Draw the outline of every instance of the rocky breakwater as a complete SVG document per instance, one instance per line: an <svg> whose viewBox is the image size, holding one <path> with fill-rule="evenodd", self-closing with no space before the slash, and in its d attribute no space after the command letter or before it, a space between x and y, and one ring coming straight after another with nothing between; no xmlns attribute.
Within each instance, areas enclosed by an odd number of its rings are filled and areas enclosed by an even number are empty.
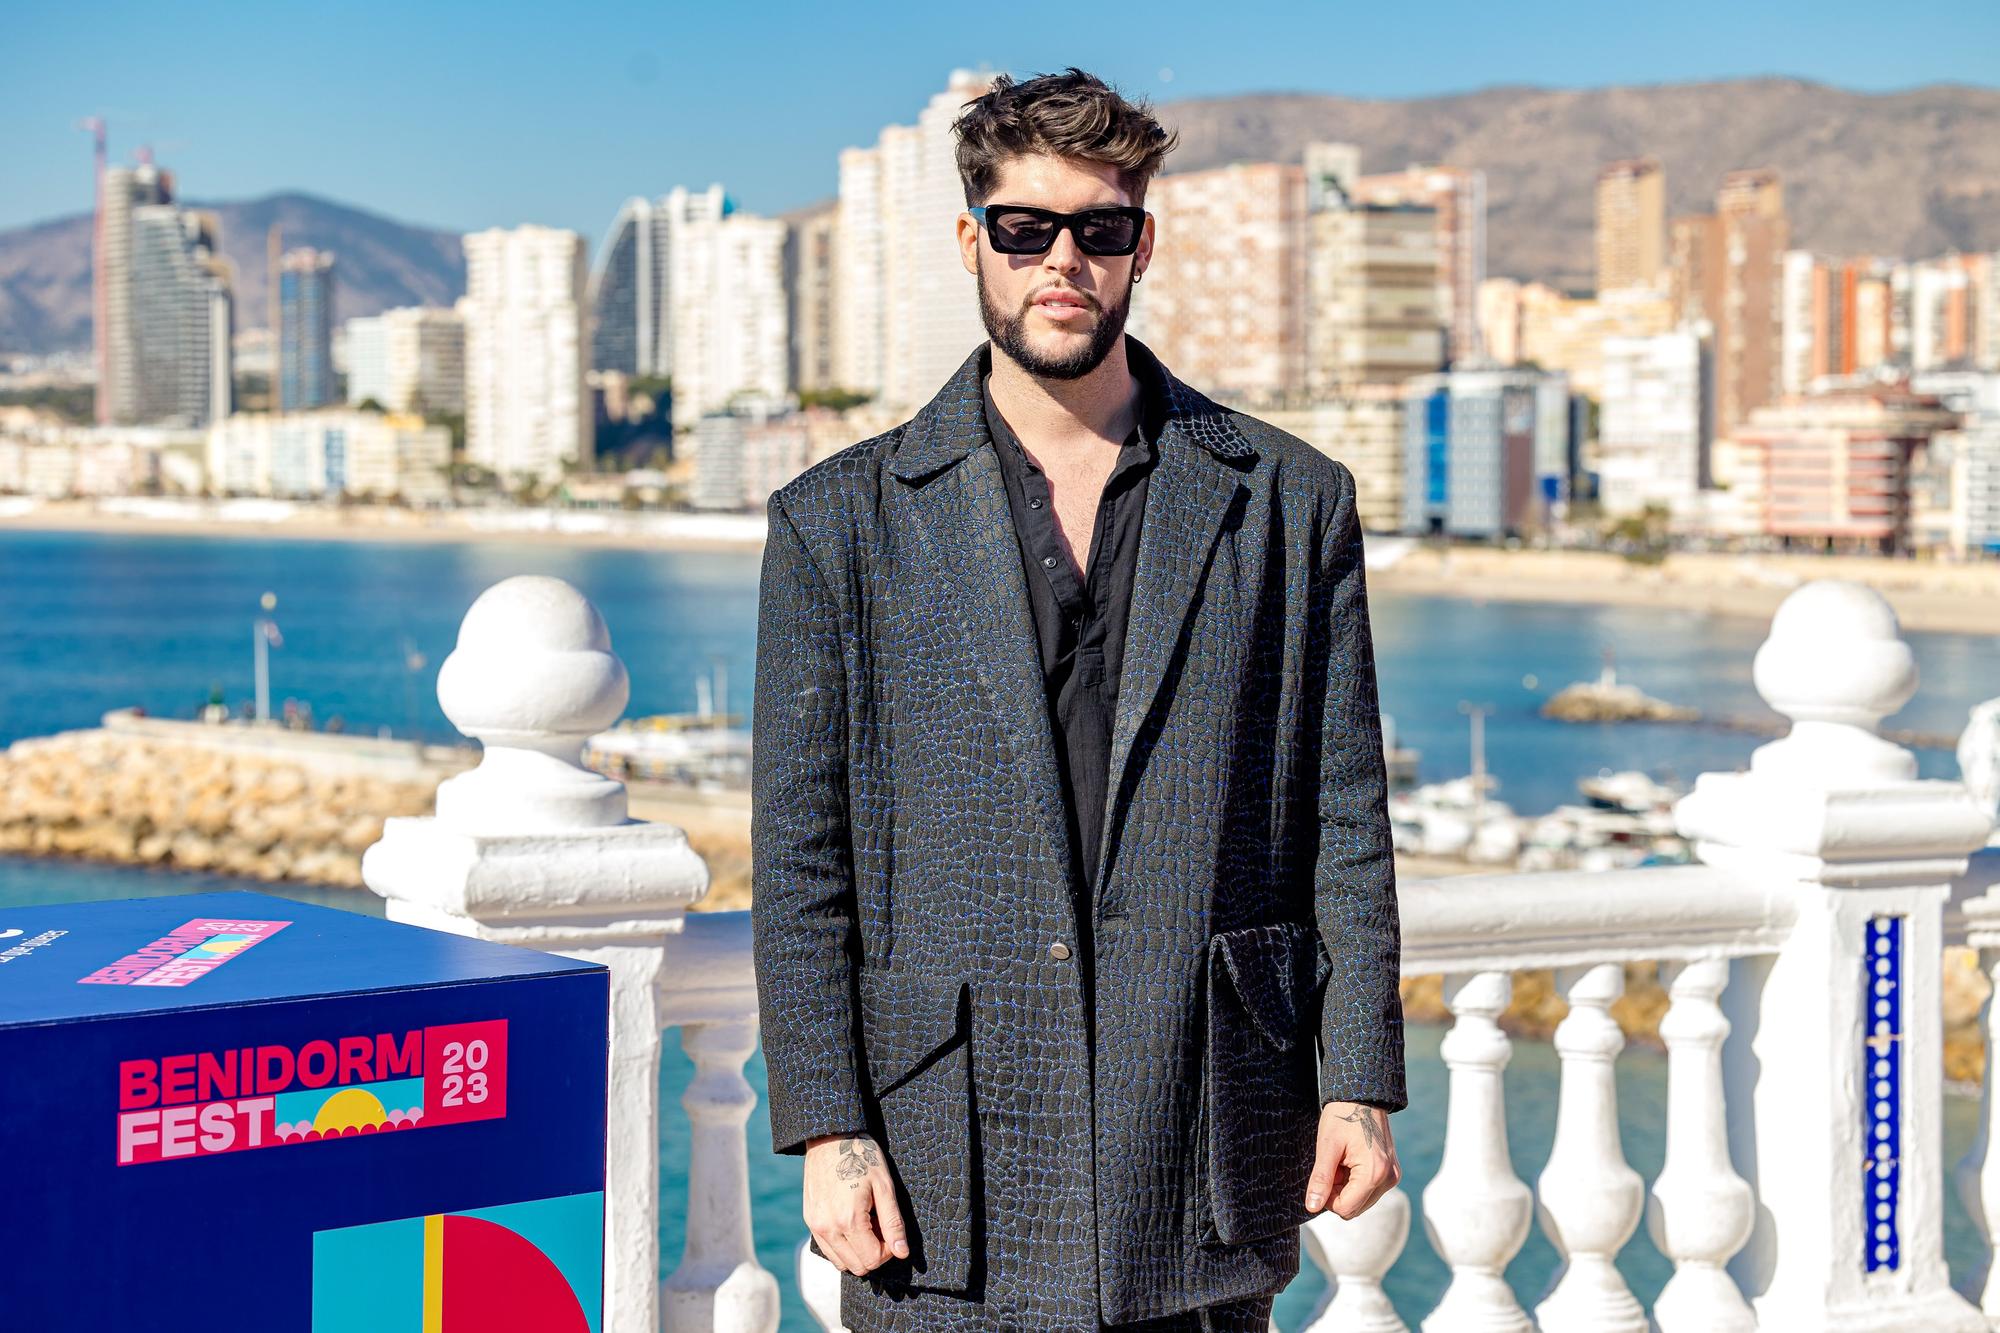
<svg viewBox="0 0 2000 1333"><path fill-rule="evenodd" d="M361 853L380 838L386 817L430 813L437 786L452 769L387 776L315 762L291 762L278 752L236 753L195 743L92 729L18 741L0 755L0 853L71 857L231 874L272 882L286 881L361 888Z"/></svg>

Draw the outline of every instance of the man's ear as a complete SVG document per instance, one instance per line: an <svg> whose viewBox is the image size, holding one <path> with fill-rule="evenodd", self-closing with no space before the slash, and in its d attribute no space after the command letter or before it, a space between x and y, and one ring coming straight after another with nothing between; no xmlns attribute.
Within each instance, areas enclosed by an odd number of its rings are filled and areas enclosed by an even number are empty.
<svg viewBox="0 0 2000 1333"><path fill-rule="evenodd" d="M979 225L969 212L962 211L955 222L956 237L961 253L962 263L968 273L977 274L979 235Z"/></svg>

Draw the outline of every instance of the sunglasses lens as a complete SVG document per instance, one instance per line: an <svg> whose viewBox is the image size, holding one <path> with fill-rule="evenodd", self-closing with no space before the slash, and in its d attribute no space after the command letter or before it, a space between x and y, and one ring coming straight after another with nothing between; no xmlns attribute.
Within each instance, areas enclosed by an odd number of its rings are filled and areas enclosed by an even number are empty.
<svg viewBox="0 0 2000 1333"><path fill-rule="evenodd" d="M1025 213L1002 213L993 217L990 232L995 249L1007 253L1037 253L1048 249L1053 241L1055 224L1048 219Z"/></svg>
<svg viewBox="0 0 2000 1333"><path fill-rule="evenodd" d="M1080 248L1088 253L1100 255L1125 254L1134 248L1138 234L1138 224L1130 214L1106 210L1083 213L1077 231Z"/></svg>

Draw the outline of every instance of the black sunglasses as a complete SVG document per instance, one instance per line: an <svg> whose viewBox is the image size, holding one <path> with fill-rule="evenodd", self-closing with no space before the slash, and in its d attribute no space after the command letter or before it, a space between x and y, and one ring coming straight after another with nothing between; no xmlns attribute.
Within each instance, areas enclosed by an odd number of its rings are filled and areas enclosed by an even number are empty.
<svg viewBox="0 0 2000 1333"><path fill-rule="evenodd" d="M1067 214L1025 205L974 206L967 211L985 228L995 252L1013 255L1037 255L1049 251L1061 229L1069 227L1081 252L1095 256L1129 255L1136 251L1147 211L1137 206L1103 206Z"/></svg>

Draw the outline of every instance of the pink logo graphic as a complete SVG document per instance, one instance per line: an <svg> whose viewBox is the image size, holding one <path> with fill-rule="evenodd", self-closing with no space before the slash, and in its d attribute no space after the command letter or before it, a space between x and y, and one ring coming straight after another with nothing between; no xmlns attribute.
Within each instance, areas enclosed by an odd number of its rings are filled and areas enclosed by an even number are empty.
<svg viewBox="0 0 2000 1333"><path fill-rule="evenodd" d="M506 1018L406 1030L333 1036L291 1045L278 1044L130 1059L119 1062L116 1161L121 1166L505 1118L507 1111L508 1046Z"/></svg>
<svg viewBox="0 0 2000 1333"><path fill-rule="evenodd" d="M78 984L186 986L292 923L287 921L196 919L174 929L170 934L82 978Z"/></svg>

